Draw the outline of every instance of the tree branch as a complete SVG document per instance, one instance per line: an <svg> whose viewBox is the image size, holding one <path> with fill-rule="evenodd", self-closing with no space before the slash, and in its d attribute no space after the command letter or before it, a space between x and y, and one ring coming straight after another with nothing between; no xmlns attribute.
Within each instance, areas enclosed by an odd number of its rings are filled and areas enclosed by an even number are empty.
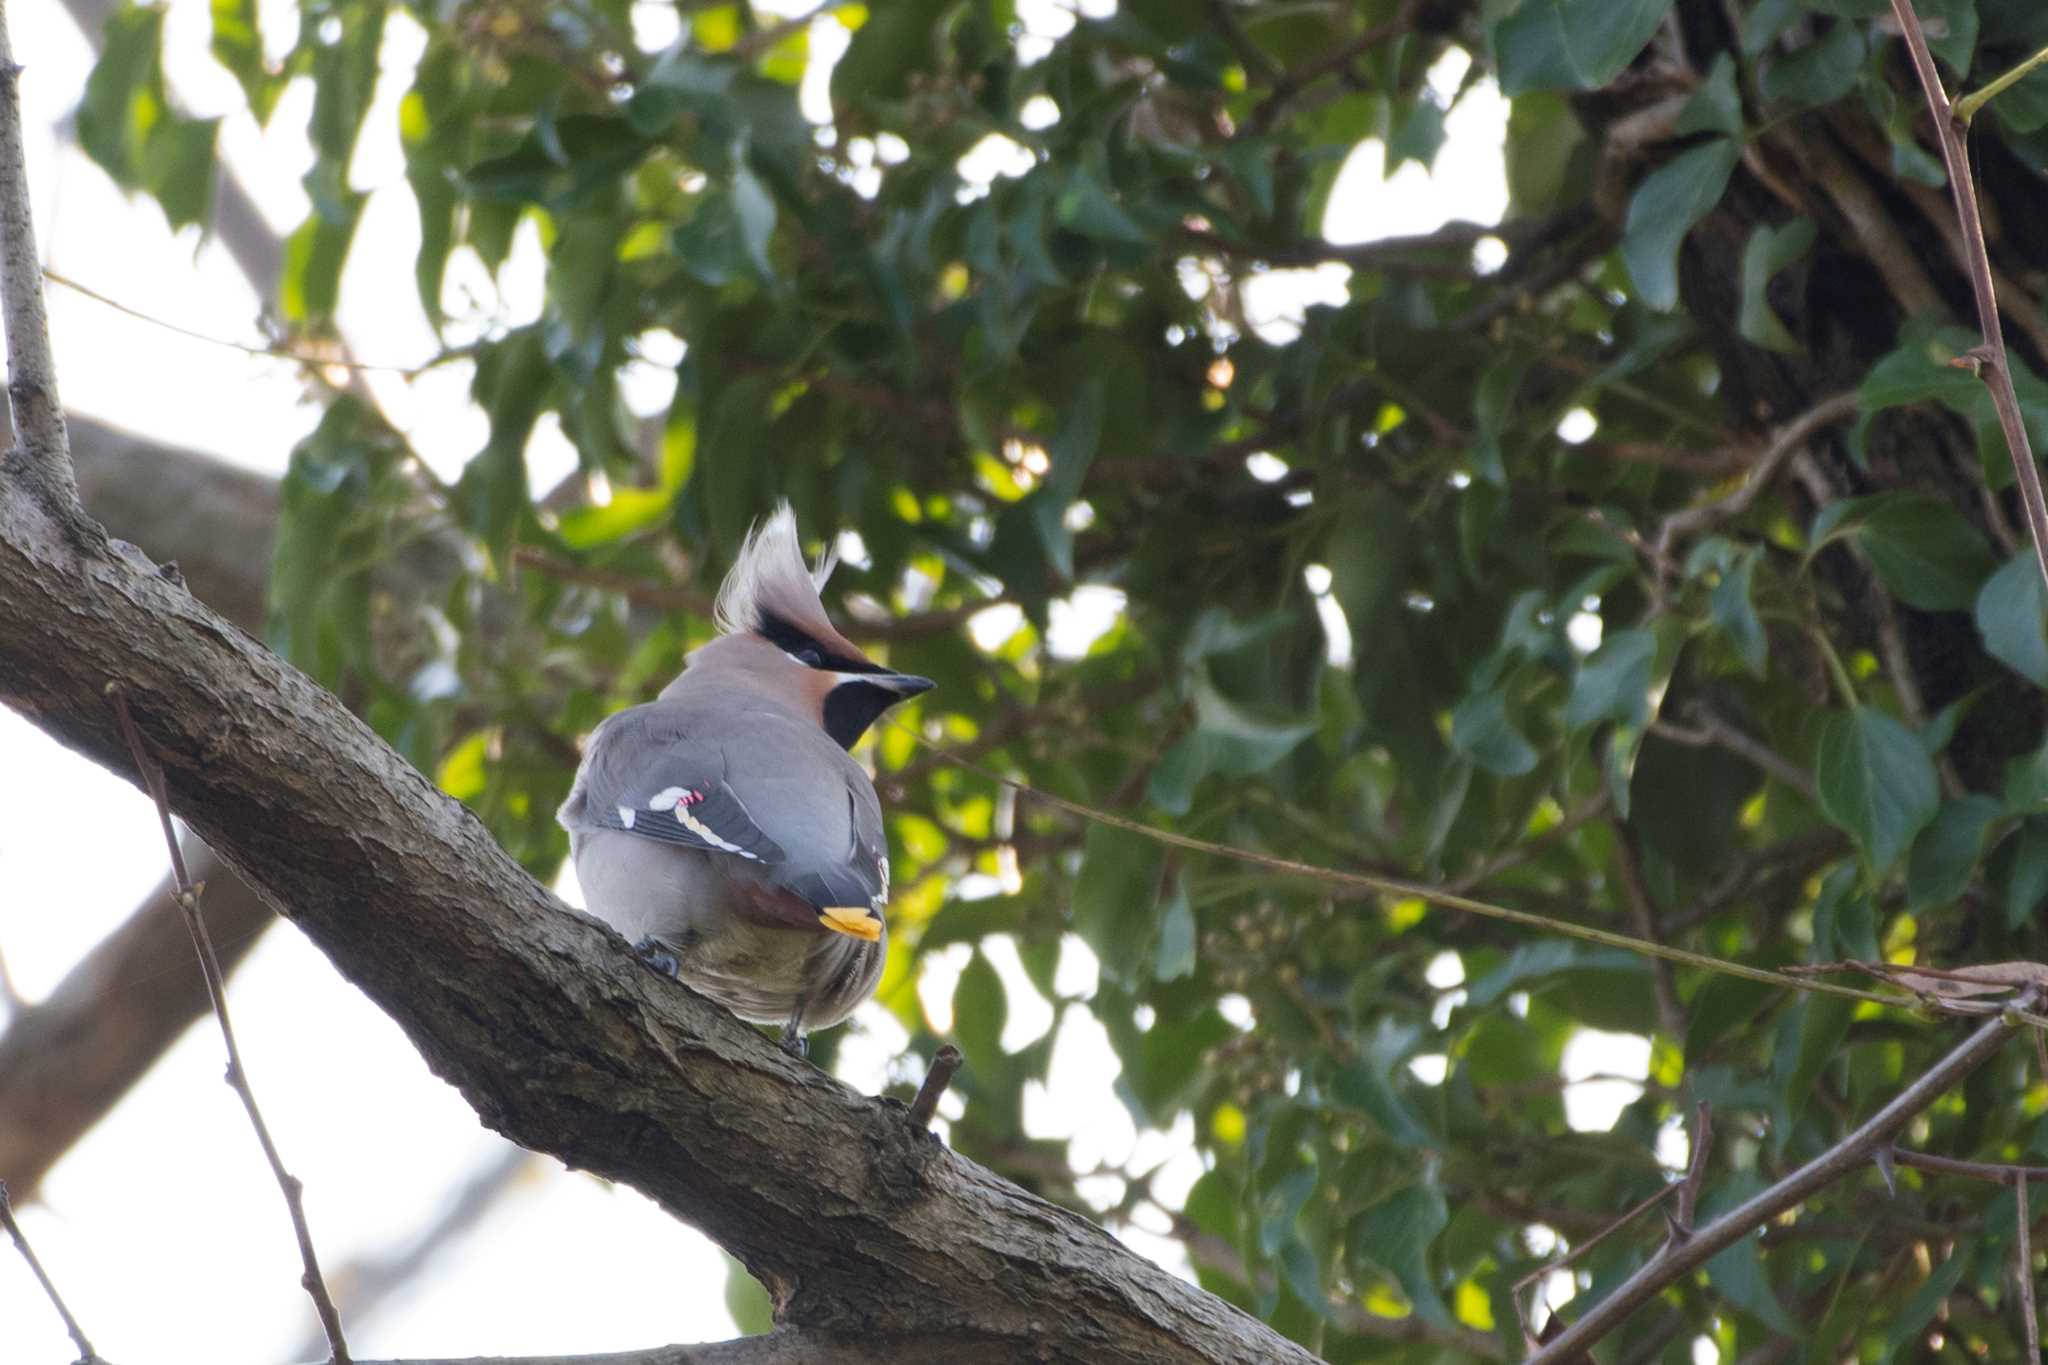
<svg viewBox="0 0 2048 1365"><path fill-rule="evenodd" d="M1108 1362L1309 1360L1271 1330L1124 1249L1095 1224L1035 1198L929 1140L894 1111L793 1060L714 1004L645 972L610 931L566 910L495 846L480 824L317 687L136 559L100 548L13 488L0 487L0 699L88 757L125 774L132 768L100 693L117 682L165 768L172 807L406 1030L435 1071L459 1086L487 1124L522 1144L639 1189L734 1253L768 1289L782 1324L827 1331L947 1334L957 1357L1026 1345L1044 1354Z"/></svg>
<svg viewBox="0 0 2048 1365"><path fill-rule="evenodd" d="M1892 10L1905 39L1930 112L1965 245L1968 270L1983 340L1962 358L1986 386L1995 407L2017 477L2038 568L2044 582L2048 584L2048 508L2011 377L1988 254L1963 128L1950 105L1911 0L1891 0Z"/></svg>
<svg viewBox="0 0 2048 1365"><path fill-rule="evenodd" d="M1577 1359L1639 1307L1740 1239L1868 1162L1910 1120L1999 1050L2014 1027L2001 1016L1984 1022L1948 1054L1827 1152L1687 1237L1667 1242L1646 1264L1530 1357L1529 1365L1560 1365Z"/></svg>
<svg viewBox="0 0 2048 1365"><path fill-rule="evenodd" d="M0 303L4 303L4 327L8 360L8 392L17 445L0 460L1 469L38 487L54 509L75 508L77 493L69 461L64 416L59 399L31 212L23 146L19 94L20 67L14 60L4 6L0 3Z"/></svg>

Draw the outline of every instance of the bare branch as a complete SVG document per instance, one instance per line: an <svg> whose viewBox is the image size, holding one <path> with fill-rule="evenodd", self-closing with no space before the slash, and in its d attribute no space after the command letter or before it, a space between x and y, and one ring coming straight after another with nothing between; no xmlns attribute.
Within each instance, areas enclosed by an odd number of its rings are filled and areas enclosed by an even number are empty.
<svg viewBox="0 0 2048 1365"><path fill-rule="evenodd" d="M2048 584L2048 508L2011 378L1990 263L1964 135L1966 126L1951 107L1911 0L1891 0L1891 8L1905 39L1932 118L1967 250L1968 270L1983 340L1960 360L1984 382L1994 404L2018 480L2038 569Z"/></svg>
<svg viewBox="0 0 2048 1365"><path fill-rule="evenodd" d="M92 1365L100 1360L82 1328L67 1306L30 1245L15 1218L5 1182L0 1180L0 1227L4 1227L63 1322L68 1334L80 1351L80 1365Z"/></svg>
<svg viewBox="0 0 2048 1365"><path fill-rule="evenodd" d="M171 861L177 891L176 900L200 960L209 998L228 1054L227 1081L241 1101L287 1205L304 1265L302 1283L313 1301L337 1365L351 1365L338 1313L321 1273L304 1210L302 1183L287 1171L260 1110L237 1045L225 999L225 977L200 910L200 887L191 881L173 825L162 770L151 759L127 705L125 690L110 682L106 691L138 773L155 803Z"/></svg>
<svg viewBox="0 0 2048 1365"><path fill-rule="evenodd" d="M8 360L8 392L17 444L0 463L0 467L36 486L53 510L75 508L76 493L50 341L25 168L19 94L20 67L15 61L7 28L4 4L0 4L0 293Z"/></svg>
<svg viewBox="0 0 2048 1365"><path fill-rule="evenodd" d="M2005 1017L1995 1017L1978 1026L1963 1042L1828 1151L1683 1240L1667 1243L1640 1269L1529 1358L1531 1365L1560 1365L1578 1358L1640 1307L1721 1252L1791 1208L1864 1165L1901 1128L2002 1047L2014 1027Z"/></svg>
<svg viewBox="0 0 2048 1365"><path fill-rule="evenodd" d="M921 1129L929 1128L938 1104L963 1061L959 1048L947 1043L937 1050L925 1079L910 1105L908 1118L911 1124Z"/></svg>

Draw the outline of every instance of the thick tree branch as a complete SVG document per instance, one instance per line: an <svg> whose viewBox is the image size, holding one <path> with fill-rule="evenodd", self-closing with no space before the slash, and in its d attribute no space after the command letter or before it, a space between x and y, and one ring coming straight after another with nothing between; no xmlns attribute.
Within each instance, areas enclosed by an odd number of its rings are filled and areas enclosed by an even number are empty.
<svg viewBox="0 0 2048 1365"><path fill-rule="evenodd" d="M162 764L177 811L405 1028L434 1070L458 1086L488 1124L522 1144L638 1188L733 1252L768 1288L783 1324L832 1332L948 1335L957 1356L1028 1345L1046 1355L1108 1362L1309 1360L1267 1328L1127 1251L1089 1221L1037 1199L934 1143L894 1111L791 1059L721 1009L644 971L611 933L563 908L497 848L479 824L320 689L199 604L178 584L94 543L38 501L0 488L0 699L87 756L125 774L131 768L101 691L117 682Z"/></svg>

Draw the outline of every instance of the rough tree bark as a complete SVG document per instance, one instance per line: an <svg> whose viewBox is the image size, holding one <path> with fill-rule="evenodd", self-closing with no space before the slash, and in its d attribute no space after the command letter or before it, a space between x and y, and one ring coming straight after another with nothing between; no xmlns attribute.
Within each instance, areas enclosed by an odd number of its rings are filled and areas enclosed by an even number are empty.
<svg viewBox="0 0 2048 1365"><path fill-rule="evenodd" d="M735 1253L768 1289L785 1329L906 1345L944 1338L952 1352L1005 1360L1181 1361L1308 1360L1309 1355L1250 1318L1129 1252L1084 1218L1035 1198L939 1145L895 1111L790 1058L717 1007L649 974L607 930L564 909L493 844L480 825L318 687L209 610L137 552L115 548L95 524L19 477L18 458L0 466L0 701L100 764L133 776L104 693L117 684L165 768L175 810L406 1030L435 1071L459 1087L487 1124L522 1144L637 1188Z"/></svg>

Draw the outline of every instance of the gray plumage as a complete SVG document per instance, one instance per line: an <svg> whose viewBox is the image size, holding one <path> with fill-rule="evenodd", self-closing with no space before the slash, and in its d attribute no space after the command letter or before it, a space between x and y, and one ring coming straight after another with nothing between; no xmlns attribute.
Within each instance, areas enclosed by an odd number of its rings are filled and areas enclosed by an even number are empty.
<svg viewBox="0 0 2048 1365"><path fill-rule="evenodd" d="M786 1042L839 1022L872 993L884 960L889 873L880 805L870 779L846 751L883 709L932 686L927 680L880 669L831 626L816 592L830 562L806 571L786 505L749 539L719 595L719 624L725 633L690 655L685 670L655 701L616 713L592 732L569 799L560 810L589 911L644 948L664 950L681 980L752 1022L784 1022Z"/></svg>

